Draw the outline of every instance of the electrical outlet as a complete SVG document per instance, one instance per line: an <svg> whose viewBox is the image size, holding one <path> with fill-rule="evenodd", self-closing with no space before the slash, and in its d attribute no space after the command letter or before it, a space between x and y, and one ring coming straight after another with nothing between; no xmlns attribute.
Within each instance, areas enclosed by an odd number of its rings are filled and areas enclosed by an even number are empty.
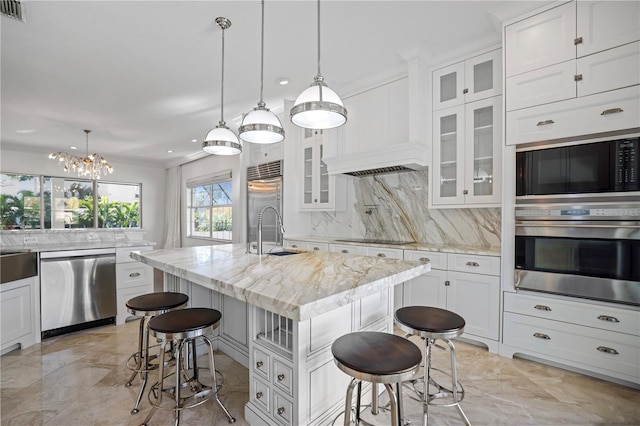
<svg viewBox="0 0 640 426"><path fill-rule="evenodd" d="M38 238L34 236L30 236L32 237L24 237L24 244L37 244L38 242Z"/></svg>

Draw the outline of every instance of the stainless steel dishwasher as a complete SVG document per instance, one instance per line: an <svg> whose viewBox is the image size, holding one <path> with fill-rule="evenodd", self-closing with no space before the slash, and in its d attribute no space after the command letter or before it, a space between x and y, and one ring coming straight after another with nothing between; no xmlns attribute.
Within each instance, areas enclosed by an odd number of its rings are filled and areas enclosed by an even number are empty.
<svg viewBox="0 0 640 426"><path fill-rule="evenodd" d="M116 314L116 273L115 248L107 249L78 250L47 252L41 252L40 257L41 297L41 331L43 339L49 337L94 326L114 323Z"/></svg>

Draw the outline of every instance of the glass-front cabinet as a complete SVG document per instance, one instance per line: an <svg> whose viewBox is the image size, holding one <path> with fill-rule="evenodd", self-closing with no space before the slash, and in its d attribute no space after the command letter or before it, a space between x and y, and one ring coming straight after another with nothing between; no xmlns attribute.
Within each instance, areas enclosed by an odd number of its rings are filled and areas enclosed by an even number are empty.
<svg viewBox="0 0 640 426"><path fill-rule="evenodd" d="M433 123L433 171L432 200L434 206L444 207L449 206L499 204L501 195L499 190L501 153L501 95L483 100L434 112Z"/></svg>
<svg viewBox="0 0 640 426"><path fill-rule="evenodd" d="M301 169L302 173L302 194L300 210L334 210L335 198L333 193L335 185L334 181L334 177L329 175L326 164L323 160L324 139L325 135L322 130L303 129L302 132L301 155L302 165Z"/></svg>

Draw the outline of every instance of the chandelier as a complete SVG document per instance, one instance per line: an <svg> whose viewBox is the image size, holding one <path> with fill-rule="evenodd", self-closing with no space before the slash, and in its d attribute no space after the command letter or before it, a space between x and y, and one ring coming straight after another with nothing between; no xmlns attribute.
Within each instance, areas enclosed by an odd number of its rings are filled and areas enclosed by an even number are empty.
<svg viewBox="0 0 640 426"><path fill-rule="evenodd" d="M49 159L58 159L63 165L63 170L66 172L73 172L77 173L79 177L87 177L93 180L100 179L102 176L113 172L113 168L104 157L95 153L89 154L88 145L88 136L91 131L86 129L84 131L86 135L86 156L83 157L72 155L66 152L56 152L49 155Z"/></svg>

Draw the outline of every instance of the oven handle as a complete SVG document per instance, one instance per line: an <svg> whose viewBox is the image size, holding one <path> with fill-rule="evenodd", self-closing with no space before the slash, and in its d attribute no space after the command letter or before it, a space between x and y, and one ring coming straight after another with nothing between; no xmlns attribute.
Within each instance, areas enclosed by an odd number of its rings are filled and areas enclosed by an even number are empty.
<svg viewBox="0 0 640 426"><path fill-rule="evenodd" d="M640 229L640 222L623 222L605 223L601 222L567 221L562 222L558 221L533 221L527 222L521 221L517 221L514 227L560 227L583 228L628 228L633 229L635 228Z"/></svg>

